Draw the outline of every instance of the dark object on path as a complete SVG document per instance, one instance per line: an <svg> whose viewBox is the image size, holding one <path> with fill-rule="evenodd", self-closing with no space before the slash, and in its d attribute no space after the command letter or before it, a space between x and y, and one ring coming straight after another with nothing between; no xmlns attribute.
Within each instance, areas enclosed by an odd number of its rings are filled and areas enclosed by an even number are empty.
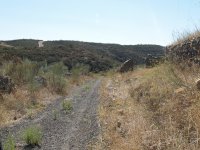
<svg viewBox="0 0 200 150"><path fill-rule="evenodd" d="M0 93L9 93L10 94L12 92L14 85L11 79L7 76L0 76Z"/></svg>
<svg viewBox="0 0 200 150"><path fill-rule="evenodd" d="M132 71L134 67L134 63L133 59L128 59L130 60L125 61L121 66L118 71L121 73L128 72L128 71Z"/></svg>

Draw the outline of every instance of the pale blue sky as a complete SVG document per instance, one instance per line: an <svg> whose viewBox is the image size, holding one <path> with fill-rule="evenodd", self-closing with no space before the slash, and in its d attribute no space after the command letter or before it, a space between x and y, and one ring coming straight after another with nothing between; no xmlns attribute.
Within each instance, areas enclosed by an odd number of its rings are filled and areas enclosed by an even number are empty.
<svg viewBox="0 0 200 150"><path fill-rule="evenodd" d="M196 26L199 27L200 23L200 0L0 0L0 40L6 40L26 38L49 40L74 40L94 42L114 43L125 44L157 44L166 45L173 41L173 34L179 32L189 31L193 30Z"/></svg>

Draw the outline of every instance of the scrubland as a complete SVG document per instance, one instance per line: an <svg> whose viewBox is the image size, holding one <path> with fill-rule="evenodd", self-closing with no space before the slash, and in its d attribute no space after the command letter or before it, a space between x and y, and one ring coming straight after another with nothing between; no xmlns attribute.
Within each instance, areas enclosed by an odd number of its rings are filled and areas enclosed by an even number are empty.
<svg viewBox="0 0 200 150"><path fill-rule="evenodd" d="M58 98L62 96L66 96L74 86L81 84L89 78L88 67L84 65L78 65L73 68L69 71L67 67L61 62L56 63L48 65L46 61L40 62L36 62L32 61L25 59L18 62L8 61L1 60L2 63L0 67L0 75L4 76L8 76L11 78L14 85L12 92L9 94L3 92L0 96L0 126L3 125L14 122L22 118L27 116L31 118L36 112L41 110L47 105Z"/></svg>

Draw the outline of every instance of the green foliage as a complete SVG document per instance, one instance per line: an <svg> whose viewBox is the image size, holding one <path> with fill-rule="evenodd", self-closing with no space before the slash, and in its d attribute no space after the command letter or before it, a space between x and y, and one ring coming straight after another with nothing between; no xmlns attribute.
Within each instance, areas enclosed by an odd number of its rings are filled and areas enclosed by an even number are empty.
<svg viewBox="0 0 200 150"><path fill-rule="evenodd" d="M58 111L54 109L52 112L53 114L53 120L57 120L58 116Z"/></svg>
<svg viewBox="0 0 200 150"><path fill-rule="evenodd" d="M33 110L32 109L28 109L27 112L28 119L32 119L33 117Z"/></svg>
<svg viewBox="0 0 200 150"><path fill-rule="evenodd" d="M48 70L46 74L44 75L46 76L49 87L55 92L61 94L65 93L65 90L67 86L67 82L65 78L65 74L67 71L68 70L66 66L61 62L57 63L56 63L48 67Z"/></svg>
<svg viewBox="0 0 200 150"><path fill-rule="evenodd" d="M74 67L77 63L86 65L90 66L90 71L95 72L105 71L110 69L120 64L128 59L133 58L136 62L138 64L144 63L144 58L147 54L158 55L164 55L164 47L157 45L129 45L131 46L112 44L108 44L92 43L72 41L45 41L45 46L42 48L38 48L38 41L32 40L18 40L20 41L14 40L16 41L5 41L6 44L12 45L17 47L11 48L0 48L0 55L6 53L10 55L15 55L22 58L27 58L33 61L37 61L37 62L41 61L46 60L48 64L51 64L57 62L63 61L66 66L70 69ZM30 42L30 47L27 52L27 42Z"/></svg>
<svg viewBox="0 0 200 150"><path fill-rule="evenodd" d="M22 136L23 136L23 138L27 145L35 146L40 144L40 143L42 139L42 133L39 127L35 126L32 126L26 129L25 130Z"/></svg>
<svg viewBox="0 0 200 150"><path fill-rule="evenodd" d="M10 45L21 48L23 47L26 48L30 48L28 49L32 48L36 48L38 45L38 40L25 39L22 39L18 40L14 40L5 42L9 45Z"/></svg>
<svg viewBox="0 0 200 150"><path fill-rule="evenodd" d="M88 65L80 64L76 64L72 69L71 71L73 76L85 75L89 73L90 67Z"/></svg>
<svg viewBox="0 0 200 150"><path fill-rule="evenodd" d="M13 136L9 135L3 146L3 150L15 150L15 142Z"/></svg>
<svg viewBox="0 0 200 150"><path fill-rule="evenodd" d="M40 86L36 81L32 80L29 84L29 87L28 85L30 93L33 94L34 94L34 92L38 91L40 87Z"/></svg>
<svg viewBox="0 0 200 150"><path fill-rule="evenodd" d="M71 100L63 100L62 105L63 109L67 114L69 112L73 109Z"/></svg>
<svg viewBox="0 0 200 150"><path fill-rule="evenodd" d="M11 77L15 84L24 84L28 85L28 88L31 94L33 94L40 88L40 84L33 78L37 76L39 76L38 75L43 77L46 79L48 87L54 92L60 94L66 93L65 92L65 91L67 84L65 77L65 73L68 72L68 68L61 62L55 63L51 65L47 65L47 63L46 61L40 62L33 62L27 59L26 59L21 63L15 64L12 62L3 63L3 65L0 69L0 74L3 75L7 75Z"/></svg>
<svg viewBox="0 0 200 150"><path fill-rule="evenodd" d="M84 92L85 90L86 92L90 90L91 87L88 85L87 84L84 88Z"/></svg>
<svg viewBox="0 0 200 150"><path fill-rule="evenodd" d="M32 82L32 81L34 77L38 72L39 71L39 67L36 62L31 62L31 61L27 59L25 60L21 63L15 64L11 62L7 63L4 63L2 69L3 67L3 71L2 71L4 75L7 75L11 77L14 81L14 82L18 84L23 83L27 83Z"/></svg>
<svg viewBox="0 0 200 150"><path fill-rule="evenodd" d="M52 91L57 93L61 94L65 93L66 85L67 87L67 82L63 76L59 76L52 73L47 73L46 75L48 83L48 85L51 89Z"/></svg>
<svg viewBox="0 0 200 150"><path fill-rule="evenodd" d="M48 72L50 72L56 75L63 76L64 76L64 75L68 70L68 68L62 63L64 62L59 62L54 64L53 64L48 67Z"/></svg>
<svg viewBox="0 0 200 150"><path fill-rule="evenodd" d="M75 82L77 82L81 74L82 75L87 75L89 73L90 67L88 65L80 64L76 64L72 69L71 71L72 75L72 80Z"/></svg>

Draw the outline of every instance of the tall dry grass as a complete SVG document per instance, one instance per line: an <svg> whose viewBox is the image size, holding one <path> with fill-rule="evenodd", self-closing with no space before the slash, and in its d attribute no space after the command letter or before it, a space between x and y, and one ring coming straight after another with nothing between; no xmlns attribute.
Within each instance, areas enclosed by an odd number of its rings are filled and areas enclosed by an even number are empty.
<svg viewBox="0 0 200 150"><path fill-rule="evenodd" d="M173 35L174 40L172 44L175 45L182 43L185 41L190 41L196 38L200 37L200 29L197 27L192 31L187 30L183 32L174 32Z"/></svg>
<svg viewBox="0 0 200 150"><path fill-rule="evenodd" d="M139 149L150 150L167 150L200 149L199 139L200 121L200 94L195 85L195 80L200 77L199 74L200 72L195 65L182 68L169 63L165 63L154 68L148 69L142 69L120 75L121 74L116 74L112 77L108 77L102 87L101 93L102 93L100 112L100 117L102 129L102 141L100 144L102 149L114 149L118 150L123 149L131 149L135 150Z"/></svg>

